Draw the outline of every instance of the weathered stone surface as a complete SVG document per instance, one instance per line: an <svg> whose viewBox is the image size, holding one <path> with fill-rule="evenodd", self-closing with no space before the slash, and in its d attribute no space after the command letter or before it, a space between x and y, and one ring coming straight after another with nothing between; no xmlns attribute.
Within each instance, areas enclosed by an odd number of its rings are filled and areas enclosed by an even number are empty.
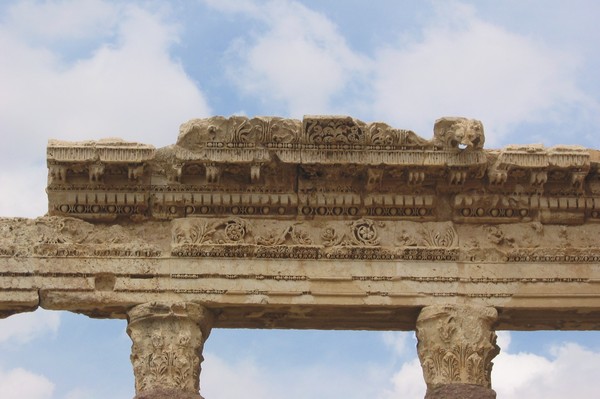
<svg viewBox="0 0 600 399"><path fill-rule="evenodd" d="M600 329L600 152L575 146L518 145L496 150L484 149L484 130L481 121L457 117L437 119L431 140L380 122L366 123L349 116L306 116L302 121L275 117L215 117L183 123L176 144L162 148L114 139L74 143L51 140L48 145L48 216L35 219L0 219L0 317L41 307L79 312L95 317L128 318L139 399L161 397L198 397L198 376L202 345L211 326L228 328L417 329L429 397L493 397L488 374L496 350L491 326L500 329Z"/></svg>
<svg viewBox="0 0 600 399"><path fill-rule="evenodd" d="M467 305L432 305L424 308L419 315L416 326L416 331L418 342L417 348L428 390L442 385L453 384L470 384L490 388L491 383L492 360L499 352L499 348L496 344L496 333L491 329L497 318L497 312L495 308Z"/></svg>
<svg viewBox="0 0 600 399"><path fill-rule="evenodd" d="M434 142L442 147L480 149L484 148L485 136L482 121L458 117L446 117L436 120L434 127Z"/></svg>
<svg viewBox="0 0 600 399"><path fill-rule="evenodd" d="M191 393L173 389L162 389L154 389L150 391L146 391L135 396L134 399L204 399L199 394Z"/></svg>
<svg viewBox="0 0 600 399"><path fill-rule="evenodd" d="M538 221L545 224L579 224L600 219L595 200L600 187L594 177L598 172L598 161L589 150L574 146L510 146L500 150L483 150L483 127L480 121L455 117L442 118L436 121L433 140L426 140L407 130L395 129L381 122L367 123L344 116L306 116L303 121L273 117L236 117L192 120L182 125L177 144L156 150L151 146L114 140L74 143L50 141L48 148L49 185L48 190L50 215L71 216L93 221L130 220L164 220L192 216L239 216L308 219L315 218L352 219L364 216L392 220L430 220L480 224Z"/></svg>
<svg viewBox="0 0 600 399"><path fill-rule="evenodd" d="M127 332L133 341L131 359L136 380L136 398L161 398L166 397L199 398L199 379L203 345L209 334L212 326L213 316L205 307L192 303L163 303L153 302L136 306L129 311Z"/></svg>
<svg viewBox="0 0 600 399"><path fill-rule="evenodd" d="M494 390L477 385L463 384L447 384L428 389L425 398L426 399L496 399L496 394Z"/></svg>

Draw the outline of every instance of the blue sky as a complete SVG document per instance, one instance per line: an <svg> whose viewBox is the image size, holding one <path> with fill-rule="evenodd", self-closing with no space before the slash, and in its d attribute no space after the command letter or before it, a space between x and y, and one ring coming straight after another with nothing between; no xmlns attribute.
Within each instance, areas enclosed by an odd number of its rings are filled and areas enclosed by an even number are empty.
<svg viewBox="0 0 600 399"><path fill-rule="evenodd" d="M303 114L349 114L365 121L381 120L431 138L434 119L446 115L462 115L484 121L487 149L514 143L576 144L597 149L600 121L600 29L600 3L594 0L466 1L245 1L219 0L158 2L82 0L78 1L4 1L0 3L0 162L0 215L35 217L47 212L45 150L48 138L81 140L115 136L161 146L175 142L179 125L188 119L218 114L275 115L301 118ZM206 345L201 385L207 399L251 398L423 398L424 387L412 332L353 332L214 330ZM130 342L122 320L94 320L75 314L41 311L0 320L0 394L2 398L58 399L133 398L133 375L129 361ZM500 398L595 398L600 387L596 374L600 363L600 334L591 332L501 332L502 353L497 358L492 379Z"/></svg>

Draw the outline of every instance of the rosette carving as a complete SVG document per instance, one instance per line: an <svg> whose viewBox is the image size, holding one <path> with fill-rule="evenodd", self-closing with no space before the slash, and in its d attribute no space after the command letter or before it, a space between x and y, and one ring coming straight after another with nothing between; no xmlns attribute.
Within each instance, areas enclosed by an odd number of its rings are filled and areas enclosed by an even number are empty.
<svg viewBox="0 0 600 399"><path fill-rule="evenodd" d="M334 227L326 227L321 234L321 238L323 241L323 245L327 247L340 246L380 246L380 241L375 223L375 222L369 219L360 219L350 223L350 232L339 234ZM383 226L382 222L379 226Z"/></svg>
<svg viewBox="0 0 600 399"><path fill-rule="evenodd" d="M224 241L228 243L236 243L243 242L246 235L248 229L247 224L243 219L229 219L224 225Z"/></svg>
<svg viewBox="0 0 600 399"><path fill-rule="evenodd" d="M370 246L376 246L380 243L377 231L374 222L371 220L365 219L361 219L352 223L352 231L354 240L361 245Z"/></svg>

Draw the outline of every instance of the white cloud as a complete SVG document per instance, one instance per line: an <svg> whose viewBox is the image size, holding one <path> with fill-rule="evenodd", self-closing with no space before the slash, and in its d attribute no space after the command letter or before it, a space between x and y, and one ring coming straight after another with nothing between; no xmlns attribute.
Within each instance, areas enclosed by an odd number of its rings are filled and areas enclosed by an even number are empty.
<svg viewBox="0 0 600 399"><path fill-rule="evenodd" d="M328 18L296 2L268 2L259 8L252 2L231 3L219 4L210 2L221 11L243 13L262 22L267 31L253 35L251 39L239 39L231 49L232 61L231 75L246 94L256 97L265 102L268 107L278 109L295 117L311 113L334 113L340 106L333 103L334 97L350 87L358 76L368 71L368 60L350 49L343 36L338 32L337 28Z"/></svg>
<svg viewBox="0 0 600 399"><path fill-rule="evenodd" d="M401 398L406 399L420 399L425 396L426 386L423 377L422 369L418 358L414 358L409 361L403 363L399 371L392 376L392 389L385 389L380 396L383 399Z"/></svg>
<svg viewBox="0 0 600 399"><path fill-rule="evenodd" d="M567 397L580 398L590 398L597 397L600 386L597 377L597 366L600 362L600 352L596 352L573 343L564 343L553 350L552 359L529 353L507 354L500 354L494 363L493 385L499 397L510 399L528 398L533 399L562 399Z"/></svg>
<svg viewBox="0 0 600 399"><path fill-rule="evenodd" d="M179 124L190 118L210 115L210 110L204 97L178 61L173 59L169 53L170 47L179 39L177 27L165 21L164 10L151 12L136 6L122 6L112 3L93 1L85 2L100 13L91 12L80 3L63 1L43 3L17 3L7 10L8 17L0 21L0 85L2 92L0 99L0 129L5 140L0 150L0 181L11 183L16 181L31 182L30 166L43 164L46 142L50 138L77 140L119 136L123 138L158 145L171 144L177 136ZM68 54L55 43L33 40L47 33L54 38L71 37L94 37L102 39L90 52ZM0 215L24 214L20 207L10 207L14 203L28 204L21 193L14 189L1 191ZM55 22L39 27L39 20L44 17ZM35 189L42 197L43 184ZM38 173L45 177L42 166Z"/></svg>
<svg viewBox="0 0 600 399"><path fill-rule="evenodd" d="M116 20L118 9L101 0L67 0L42 2L30 0L17 2L9 8L4 18L4 24L10 30L17 33L24 38L45 42L59 40L80 40L106 34L107 30L113 29Z"/></svg>
<svg viewBox="0 0 600 399"><path fill-rule="evenodd" d="M216 399L239 398L252 396L268 399L268 386L266 376L253 361L243 360L233 364L228 364L218 357L210 353L204 353L205 360L202 365L201 379L201 394L205 397ZM270 377L271 383L275 382L275 378Z"/></svg>
<svg viewBox="0 0 600 399"><path fill-rule="evenodd" d="M588 125L599 121L600 102L579 86L578 75L584 61L581 49L563 44L560 48L541 39L514 33L499 25L488 22L477 15L475 8L459 2L435 3L436 14L424 19L420 32L391 32L389 41L376 49L372 58L352 47L340 33L335 23L325 15L294 2L258 2L206 1L221 12L242 14L259 22L260 28L237 40L231 49L232 77L243 92L262 101L266 107L297 117L307 113L358 113L363 117L383 120L396 126L415 130L424 137L430 137L434 120L445 115L460 115L481 119L486 127L488 147L497 146L508 133L523 123L560 123L569 120L585 118ZM395 41L395 35L401 35L402 40Z"/></svg>
<svg viewBox="0 0 600 399"><path fill-rule="evenodd" d="M576 55L548 47L544 44L510 32L500 27L481 20L470 7L455 3L444 4L425 30L422 39L381 50L376 60L375 97L375 110L382 119L421 131L430 131L435 119L443 115L464 115L481 119L488 128L486 141L493 146L509 128L523 122L540 121L551 116L548 112L559 112L562 105L573 104L595 107L575 85L576 70L578 60Z"/></svg>
<svg viewBox="0 0 600 399"><path fill-rule="evenodd" d="M47 212L48 202L46 194L44 190L47 177L45 171L45 164L36 166L24 165L19 165L18 170L10 169L0 172L0 187L7 187L11 190L0 190L0 215L3 216L9 215L23 217L35 217L43 215Z"/></svg>
<svg viewBox="0 0 600 399"><path fill-rule="evenodd" d="M400 331L393 332L391 331L387 331L382 333L382 337L384 344L393 349L395 353L398 357L403 357L408 353L414 350L417 342L416 337L414 332Z"/></svg>
<svg viewBox="0 0 600 399"><path fill-rule="evenodd" d="M7 371L0 370L0 397L3 399L51 399L54 389L54 384L45 377L19 368Z"/></svg>
<svg viewBox="0 0 600 399"><path fill-rule="evenodd" d="M59 312L38 309L37 311L29 313L21 313L13 315L0 321L0 343L24 343L48 334L55 334L58 330L60 323L60 316Z"/></svg>
<svg viewBox="0 0 600 399"><path fill-rule="evenodd" d="M262 363L249 359L238 359L230 364L212 353L207 353L202 367L201 380L201 394L212 399L246 398L265 399L276 399L284 397L288 399L315 398L337 398L356 399L368 397L377 397L382 385L387 383L389 369L381 369L369 364L363 364L360 368L338 367L324 366L317 358L313 364L304 364L300 365L290 364L284 368L269 367L267 359Z"/></svg>
<svg viewBox="0 0 600 399"><path fill-rule="evenodd" d="M600 386L596 380L597 366L600 362L600 352L595 352L573 343L566 342L554 348L550 358L527 352L511 353L510 348L511 337L509 332L498 332L498 343L501 348L501 352L494 360L494 365L492 375L492 386L500 399L519 399L523 398L536 399L562 399L567 397L580 398L589 398L596 397ZM388 399L399 397L410 399L419 399L424 397L426 389L420 364L418 358L414 358L403 364L398 372L394 374L392 381L393 387L384 391L381 398Z"/></svg>

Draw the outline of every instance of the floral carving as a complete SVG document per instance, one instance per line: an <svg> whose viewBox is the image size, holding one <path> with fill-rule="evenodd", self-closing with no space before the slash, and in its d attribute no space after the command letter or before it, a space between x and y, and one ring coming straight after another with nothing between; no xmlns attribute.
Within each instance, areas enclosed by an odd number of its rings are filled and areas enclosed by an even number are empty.
<svg viewBox="0 0 600 399"><path fill-rule="evenodd" d="M247 232L247 224L244 220L235 218L237 219L231 219L225 222L224 229L224 241L230 243L234 243L243 242Z"/></svg>
<svg viewBox="0 0 600 399"><path fill-rule="evenodd" d="M425 232L424 238L428 245L432 247L443 247L448 248L457 246L458 239L456 231L452 225L450 225L445 229L441 231L432 229L426 229Z"/></svg>
<svg viewBox="0 0 600 399"><path fill-rule="evenodd" d="M297 141L301 130L300 121L275 117L261 117L250 119L244 119L237 117L242 121L234 128L233 135L233 142L262 144L269 143L291 143Z"/></svg>
<svg viewBox="0 0 600 399"><path fill-rule="evenodd" d="M361 245L370 246L375 246L379 245L380 241L378 235L374 222L372 220L364 219L360 219L360 220L353 222L351 226L352 228L353 237L357 243Z"/></svg>
<svg viewBox="0 0 600 399"><path fill-rule="evenodd" d="M359 144L364 142L364 133L361 127L351 118L314 117L309 119L305 118L305 128L309 143L322 144Z"/></svg>
<svg viewBox="0 0 600 399"><path fill-rule="evenodd" d="M312 245L312 240L308 234L304 230L299 229L297 225L291 225L284 229L283 233L277 233L274 229L270 232L263 236L256 236L256 243L259 245L272 246L285 244L289 240L295 245Z"/></svg>
<svg viewBox="0 0 600 399"><path fill-rule="evenodd" d="M344 233L341 235L331 226L326 227L322 232L321 237L324 246L328 247L339 246L378 246L380 241L375 224L372 220L366 219L360 219L351 223L350 224L350 233L348 234ZM379 226L383 226L382 222Z"/></svg>
<svg viewBox="0 0 600 399"><path fill-rule="evenodd" d="M497 317L496 309L490 307L435 305L424 308L417 321L418 351L426 382L430 386L442 384L456 383L475 384L490 388L491 384L492 359L498 354L499 350L496 344L496 334L490 329Z"/></svg>
<svg viewBox="0 0 600 399"><path fill-rule="evenodd" d="M375 122L368 125L369 126L370 142L371 145L380 146L426 146L428 141L420 137L413 132L408 130L395 129L384 123Z"/></svg>
<svg viewBox="0 0 600 399"><path fill-rule="evenodd" d="M403 228L397 237L397 241L400 246L411 247L423 247L446 248L454 248L458 246L458 235L452 223L449 222L445 223L421 223L416 228L414 224L406 225L411 228Z"/></svg>
<svg viewBox="0 0 600 399"><path fill-rule="evenodd" d="M137 306L129 312L130 322L127 330L133 342L131 358L136 378L136 389L138 393L155 389L173 389L179 391L194 393L198 393L201 356L203 344L209 333L212 316L203 308L195 304L175 304L169 305L157 303L150 303Z"/></svg>
<svg viewBox="0 0 600 399"><path fill-rule="evenodd" d="M340 238L337 233L333 227L326 227L323 231L321 235L321 239L323 240L323 244L328 247L333 246L340 245L342 242L343 237Z"/></svg>
<svg viewBox="0 0 600 399"><path fill-rule="evenodd" d="M173 229L173 242L177 244L201 244L210 243L212 235L216 232L213 225L205 221L200 223L194 224L187 229L178 226Z"/></svg>

